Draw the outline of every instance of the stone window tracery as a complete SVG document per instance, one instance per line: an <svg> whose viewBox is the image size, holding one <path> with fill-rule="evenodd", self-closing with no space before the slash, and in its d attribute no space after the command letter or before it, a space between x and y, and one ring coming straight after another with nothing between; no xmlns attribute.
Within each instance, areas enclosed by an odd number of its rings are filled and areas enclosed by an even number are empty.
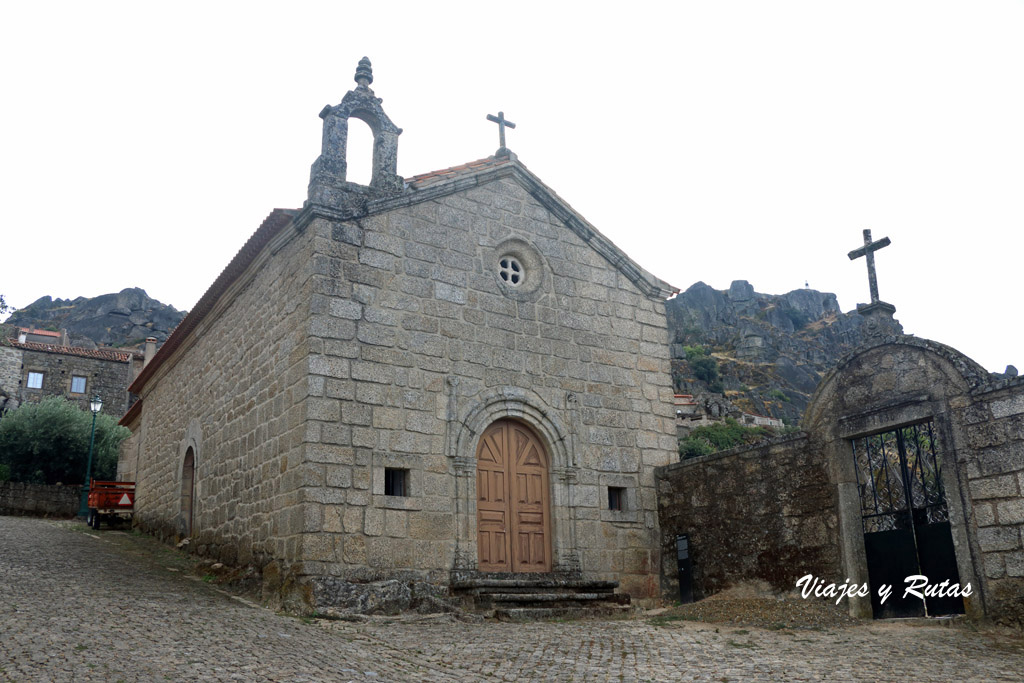
<svg viewBox="0 0 1024 683"><path fill-rule="evenodd" d="M518 259L511 255L504 255L499 261L499 275L503 281L514 287L519 286L523 281L525 277L525 271Z"/></svg>

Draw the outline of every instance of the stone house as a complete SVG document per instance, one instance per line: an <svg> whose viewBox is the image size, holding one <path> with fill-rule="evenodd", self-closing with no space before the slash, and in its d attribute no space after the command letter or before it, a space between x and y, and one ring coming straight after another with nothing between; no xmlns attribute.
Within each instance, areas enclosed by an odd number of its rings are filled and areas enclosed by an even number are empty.
<svg viewBox="0 0 1024 683"><path fill-rule="evenodd" d="M1011 623L1024 623L1024 379L991 373L951 347L903 334L888 304L877 302L863 308L868 340L844 358L822 379L804 416L801 433L749 447L705 456L659 468L658 477L666 597L676 598L679 576L698 598L744 581L763 580L779 590L792 591L801 577L810 574L827 584L868 584L869 594L847 600L850 614L861 617L921 616L960 613ZM905 594L911 576L926 576L933 591L943 583L971 586L971 595ZM677 562L676 545L681 538L689 564ZM895 587L884 603L879 592L884 584Z"/></svg>
<svg viewBox="0 0 1024 683"><path fill-rule="evenodd" d="M313 165L307 200L301 210L273 210L130 387L141 398L122 422L134 431L128 448L137 482L136 524L166 538L191 538L191 547L204 555L261 568L265 591L316 609L331 606L369 582L393 578L432 590L471 577L562 577L616 581L637 601L657 600L660 559L654 468L674 461L677 453L664 302L674 289L640 268L539 180L503 145L493 157L403 180L396 173L398 130L372 91L368 60L357 69L356 86L339 105L323 108L323 152ZM366 122L374 136L372 179L368 187L346 182L346 139L350 119Z"/></svg>
<svg viewBox="0 0 1024 683"><path fill-rule="evenodd" d="M119 418L124 415L131 403L127 388L142 368L142 355L132 351L105 348L89 349L35 341L20 341L16 338L0 339L0 411L14 410L20 403L38 401L47 396L62 396L87 411L90 398L98 394L103 400L103 411Z"/></svg>

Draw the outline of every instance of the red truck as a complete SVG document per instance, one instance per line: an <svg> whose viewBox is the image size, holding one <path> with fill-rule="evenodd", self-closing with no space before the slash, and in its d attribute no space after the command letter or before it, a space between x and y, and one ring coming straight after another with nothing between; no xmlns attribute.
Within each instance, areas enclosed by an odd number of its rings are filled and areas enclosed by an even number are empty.
<svg viewBox="0 0 1024 683"><path fill-rule="evenodd" d="M126 518L130 520L133 515L135 492L135 482L96 481L91 479L88 497L88 513L87 524L98 531L102 519Z"/></svg>

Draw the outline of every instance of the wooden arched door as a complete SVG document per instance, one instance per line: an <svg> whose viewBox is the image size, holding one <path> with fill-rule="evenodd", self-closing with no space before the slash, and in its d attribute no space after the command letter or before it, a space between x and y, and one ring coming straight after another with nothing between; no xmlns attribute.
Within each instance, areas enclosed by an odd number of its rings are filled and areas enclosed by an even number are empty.
<svg viewBox="0 0 1024 683"><path fill-rule="evenodd" d="M193 519L194 480L195 460L193 448L190 446L187 450L182 468L180 503L181 501L181 519L180 532L183 537L190 537L192 533Z"/></svg>
<svg viewBox="0 0 1024 683"><path fill-rule="evenodd" d="M550 496L548 456L539 438L525 425L513 420L503 419L495 422L483 432L477 450L477 525L479 570L490 572L549 572L551 568Z"/></svg>

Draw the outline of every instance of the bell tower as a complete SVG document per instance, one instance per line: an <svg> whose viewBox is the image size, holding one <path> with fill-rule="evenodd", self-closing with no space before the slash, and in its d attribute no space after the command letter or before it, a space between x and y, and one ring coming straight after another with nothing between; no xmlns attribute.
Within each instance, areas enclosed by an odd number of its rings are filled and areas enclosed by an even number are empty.
<svg viewBox="0 0 1024 683"><path fill-rule="evenodd" d="M365 57L359 61L354 79L358 86L346 94L338 106L326 105L319 115L323 119L322 152L312 166L307 203L338 209L356 208L373 198L398 194L403 190L404 181L397 173L397 152L398 136L403 132L390 119L381 106L382 99L377 97L369 86L373 81L371 62ZM346 180L348 121L353 117L366 122L374 138L371 181L367 187Z"/></svg>

